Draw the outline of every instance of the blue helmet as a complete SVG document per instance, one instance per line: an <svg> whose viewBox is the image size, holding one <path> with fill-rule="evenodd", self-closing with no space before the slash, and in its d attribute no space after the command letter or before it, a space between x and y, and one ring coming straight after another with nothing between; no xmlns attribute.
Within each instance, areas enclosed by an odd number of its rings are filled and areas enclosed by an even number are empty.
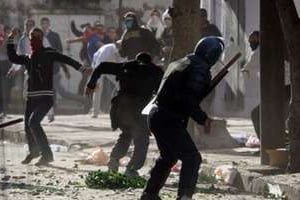
<svg viewBox="0 0 300 200"><path fill-rule="evenodd" d="M217 62L221 55L224 49L224 44L223 39L219 37L210 36L208 37L202 38L197 44L195 47L194 52L194 54L198 57L202 58L205 62L211 66L212 66Z"/></svg>

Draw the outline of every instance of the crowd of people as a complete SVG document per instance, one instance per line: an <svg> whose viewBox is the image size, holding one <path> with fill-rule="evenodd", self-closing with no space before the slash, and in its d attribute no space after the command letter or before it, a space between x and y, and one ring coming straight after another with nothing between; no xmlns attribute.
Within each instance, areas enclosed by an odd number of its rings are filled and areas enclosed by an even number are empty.
<svg viewBox="0 0 300 200"><path fill-rule="evenodd" d="M105 27L99 20L92 23L87 22L79 26L72 20L70 24L70 29L74 36L63 41L59 33L52 29L51 24L51 19L47 17L42 17L38 26L35 20L29 18L24 21L24 29L22 32L20 28L13 27L19 34L15 36L15 40L17 54L24 54L29 55L31 52L29 38L29 32L34 27L40 27L44 33L43 43L45 47L51 47L62 53L64 45L70 46L74 43L82 43L79 55L80 61L87 66L93 67L103 61L110 61L119 62L134 59L137 53L142 51L149 52L154 58L155 63L166 66L170 60L171 51L173 46L172 19L167 10L161 15L159 10L153 9L150 15L149 21L143 25L140 25L140 20L135 13L129 12L124 15L124 30L114 27ZM114 79L107 75L102 77L97 87L97 91L94 96L88 98L84 97L84 89L89 77L88 75L83 74L79 82L77 92L72 92L65 88L62 82L62 72L67 80L71 79L71 73L66 65L59 63L55 63L54 68L54 87L56 92L60 97L73 101L82 106L84 113L92 112L92 117L97 117L100 112L108 113L110 106L110 99L117 89L117 85ZM26 91L26 71L19 65L11 63L8 59L5 46L11 27L0 24L0 46L1 78L0 117L4 116L15 101L11 101L11 92L21 93ZM50 122L54 120L57 104L55 104L48 114L48 118ZM116 46L117 50L111 51L111 46ZM114 58L116 54L118 58Z"/></svg>
<svg viewBox="0 0 300 200"><path fill-rule="evenodd" d="M47 17L41 18L39 29L34 20L29 18L25 20L23 33L16 27L10 29L0 24L0 59L1 71L0 112L5 115L9 104L10 90L13 86L19 87L23 94L25 102L25 132L29 147L29 153L21 163L28 164L35 158L40 157L36 165L46 165L54 160L46 135L41 125L42 119L48 114L49 123L55 119L57 95L81 104L86 113L92 110L92 117L96 118L100 112L103 105L110 114L112 130L119 128L121 132L110 156L108 167L109 171L118 171L119 161L127 152L131 143L134 143L134 152L124 174L130 177L139 176L138 171L144 164L146 158L149 142L149 137L152 132L156 140L160 154L152 170L146 187L141 197L142 200L159 200L159 192L166 180L172 167L178 160L182 160L178 192L178 200L191 199L194 192L202 157L187 131L187 122L189 117L193 118L196 123L203 126L206 133L210 132L211 120L205 112L201 109L200 104L207 94L211 79L211 67L216 64L224 50L225 45L221 33L217 27L208 21L206 9L200 9L201 17L201 34L193 53L186 56L172 63L170 68L171 55L174 44L174 39L172 27L172 17L168 9L162 15L158 9L153 9L148 22L144 25L140 25L140 20L135 12L127 12L123 18L124 28L123 32L113 27L106 27L99 21L83 24L78 28L73 20L69 26L75 38L70 38L65 41L61 41L60 34L51 29L51 20ZM67 90L61 82L62 77L61 70L69 80L71 76L67 64L83 74L76 93ZM79 57L80 62L63 54L62 42L70 44L78 42L82 44ZM152 98L148 115L142 115L142 110ZM14 77L14 85L9 77Z"/></svg>

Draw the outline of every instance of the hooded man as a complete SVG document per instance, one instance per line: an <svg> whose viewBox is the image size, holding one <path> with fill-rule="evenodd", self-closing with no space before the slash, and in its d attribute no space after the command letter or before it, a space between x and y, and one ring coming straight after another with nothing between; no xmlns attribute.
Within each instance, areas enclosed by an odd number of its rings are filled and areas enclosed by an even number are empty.
<svg viewBox="0 0 300 200"><path fill-rule="evenodd" d="M221 38L215 37L208 37L200 40L194 49L194 53L170 64L165 73L156 96L153 100L155 104L149 114L148 120L150 129L156 140L160 152L160 156L157 160L155 166L151 169L150 178L142 195L141 200L160 200L159 196L159 192L168 177L172 167L178 160L182 160L182 168L180 174L178 193L178 200L187 200L192 198L198 177L198 172L202 159L198 150L187 131L187 124L189 116L198 123L203 126L206 133L210 133L210 125L211 121L199 105L206 95L210 85L211 77L210 69L218 60L224 49L224 44Z"/></svg>
<svg viewBox="0 0 300 200"><path fill-rule="evenodd" d="M97 81L102 74L109 74L116 75L116 79L119 83L120 88L117 95L111 100L112 104L110 113L111 123L113 130L120 128L122 132L111 153L108 165L109 170L114 171L118 171L119 164L119 160L126 155L132 140L134 144L134 149L133 154L125 172L125 175L130 176L138 176L138 170L143 166L145 161L149 143L149 138L150 134L147 125L147 118L141 114L141 111L151 98L158 88L163 73L161 68L152 63L150 55L146 53L141 53L137 55L136 59L128 62L119 63L103 62L97 66L92 75L90 80L87 85L86 92L87 95L91 95L94 91Z"/></svg>
<svg viewBox="0 0 300 200"><path fill-rule="evenodd" d="M53 98L54 94L53 85L53 68L54 62L61 62L72 66L77 70L84 72L91 72L85 67L84 67L79 63L71 58L64 55L51 48L45 48L43 45L43 39L44 35L42 29L35 28L30 31L29 38L31 49L31 55L17 55L14 45L14 38L17 34L14 30L9 34L9 38L7 44L7 50L8 56L11 62L16 64L25 65L28 75L27 83L28 83L25 114L25 131L29 149L29 153L22 162L22 164L28 164L35 158L42 156L36 164L37 165L45 165L53 161L53 154L50 148L46 135L40 123L53 105Z"/></svg>

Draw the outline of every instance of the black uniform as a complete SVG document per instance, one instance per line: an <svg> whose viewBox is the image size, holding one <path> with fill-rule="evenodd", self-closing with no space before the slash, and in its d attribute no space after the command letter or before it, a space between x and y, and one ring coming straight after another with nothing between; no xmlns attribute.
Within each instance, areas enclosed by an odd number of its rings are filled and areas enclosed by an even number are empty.
<svg viewBox="0 0 300 200"><path fill-rule="evenodd" d="M136 25L136 26L131 29L126 30L122 36L121 39L121 47L120 54L122 57L126 57L129 59L134 59L136 55L140 52L147 52L151 54L151 56L159 56L160 48L160 46L158 42L155 38L152 32L151 33L148 29L142 28Z"/></svg>
<svg viewBox="0 0 300 200"><path fill-rule="evenodd" d="M148 130L146 117L141 114L143 108L151 98L154 92L157 89L163 74L162 70L157 66L151 63L146 63L135 60L130 62L120 63L103 62L96 68L87 86L87 87L92 89L95 88L96 83L101 74L111 74L116 75L116 78L120 85L120 89L118 92L117 96L112 99L111 116L111 120L112 128L115 129L120 128L122 131L117 142L112 151L109 167L113 164L110 162L117 162L118 164L119 159L126 155L131 142L133 139L134 147L134 153L126 169L134 170L135 171L139 169L143 166L145 160L149 142L149 130Z"/></svg>
<svg viewBox="0 0 300 200"><path fill-rule="evenodd" d="M203 124L207 118L206 114L199 107L200 102L209 86L211 76L209 71L210 67L204 62L192 56L178 61L175 68L168 68L165 74L163 86L158 95L156 101L157 106L152 109L149 116L149 126L156 139L161 155L151 172L151 177L144 192L151 194L158 194L165 182L170 172L171 167L176 163L179 158L182 162L182 172L180 175L179 189L178 196L183 196L183 194L192 195L194 190L194 186L197 180L199 167L201 162L201 156L186 129L189 115L199 124Z"/></svg>
<svg viewBox="0 0 300 200"><path fill-rule="evenodd" d="M53 66L55 61L65 63L72 66L77 70L81 71L84 69L81 64L74 60L66 56L59 53L55 50L50 48L43 48L37 52L30 56L21 55L17 55L15 49L13 42L13 38L10 39L7 45L7 50L8 56L11 62L16 64L25 65L29 77L28 82L27 97L25 115L25 130L31 156L37 157L41 151L43 157L53 159L53 155L49 146L47 138L40 124L41 121L47 113L53 104L53 97L54 93L53 88Z"/></svg>

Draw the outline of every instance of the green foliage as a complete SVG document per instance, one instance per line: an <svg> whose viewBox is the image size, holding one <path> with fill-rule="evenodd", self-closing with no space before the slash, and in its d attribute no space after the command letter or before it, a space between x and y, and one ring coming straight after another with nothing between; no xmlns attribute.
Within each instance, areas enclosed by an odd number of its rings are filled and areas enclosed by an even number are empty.
<svg viewBox="0 0 300 200"><path fill-rule="evenodd" d="M146 180L141 177L128 177L123 174L116 172L104 172L100 170L96 171L89 172L85 179L85 181L86 185L90 188L97 189L116 189L135 188L142 188L146 185Z"/></svg>
<svg viewBox="0 0 300 200"><path fill-rule="evenodd" d="M201 173L199 176L198 181L201 183L209 184L213 184L217 183L217 180L215 176L213 175L209 175Z"/></svg>

